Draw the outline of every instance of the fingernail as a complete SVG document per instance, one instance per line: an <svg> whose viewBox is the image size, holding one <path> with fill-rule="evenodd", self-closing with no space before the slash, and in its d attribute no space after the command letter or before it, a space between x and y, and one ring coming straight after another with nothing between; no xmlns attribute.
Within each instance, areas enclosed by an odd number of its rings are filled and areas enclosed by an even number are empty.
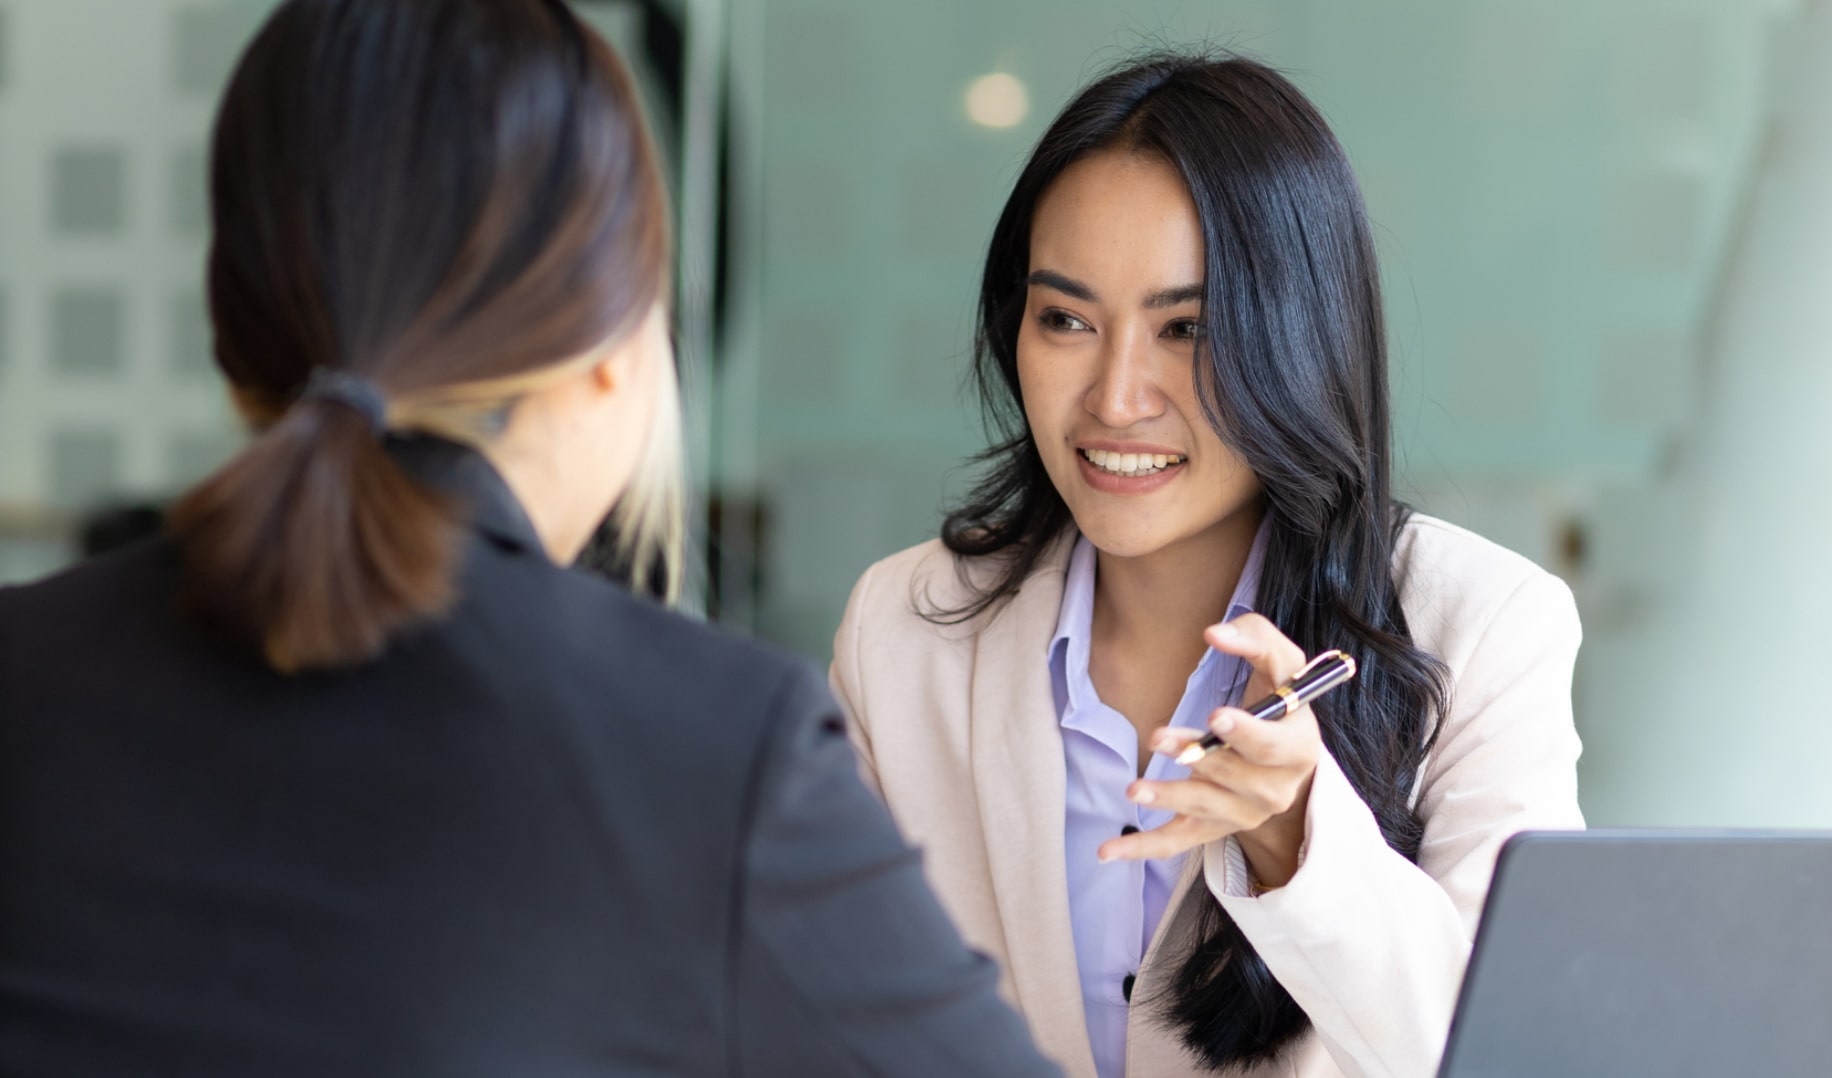
<svg viewBox="0 0 1832 1078"><path fill-rule="evenodd" d="M1222 623L1212 628L1215 635L1224 639L1235 637L1239 635L1239 629L1231 623Z"/></svg>
<svg viewBox="0 0 1832 1078"><path fill-rule="evenodd" d="M1155 802L1156 798L1156 794L1152 789L1142 787L1134 790L1130 795L1131 799L1140 804L1150 804Z"/></svg>
<svg viewBox="0 0 1832 1078"><path fill-rule="evenodd" d="M1103 848L1097 852L1097 861L1102 864L1111 862L1114 858Z"/></svg>
<svg viewBox="0 0 1832 1078"><path fill-rule="evenodd" d="M1167 752L1176 745L1176 738L1167 732L1162 731L1153 735L1149 746L1156 752Z"/></svg>
<svg viewBox="0 0 1832 1078"><path fill-rule="evenodd" d="M1232 731L1235 726L1235 718L1226 711L1219 711L1211 719L1209 725L1211 730L1219 735L1226 734Z"/></svg>

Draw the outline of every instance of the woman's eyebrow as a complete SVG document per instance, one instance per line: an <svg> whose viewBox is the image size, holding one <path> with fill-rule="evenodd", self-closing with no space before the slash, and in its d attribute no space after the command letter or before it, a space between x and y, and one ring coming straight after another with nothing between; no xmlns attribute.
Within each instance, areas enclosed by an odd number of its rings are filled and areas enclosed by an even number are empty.
<svg viewBox="0 0 1832 1078"><path fill-rule="evenodd" d="M1203 299L1205 292L1204 284L1198 283L1158 291L1147 297L1144 303L1146 309L1159 309L1178 306L1186 303Z"/></svg>
<svg viewBox="0 0 1832 1078"><path fill-rule="evenodd" d="M1024 286L1041 285L1048 287L1084 302L1098 302L1098 297L1090 287L1070 277L1050 270L1041 270L1032 273L1021 282Z"/></svg>
<svg viewBox="0 0 1832 1078"><path fill-rule="evenodd" d="M1040 270L1030 274L1020 282L1026 286L1042 285L1084 302L1099 302L1099 297L1091 287L1075 279L1051 270ZM1155 310L1177 306L1202 299L1205 293L1204 284L1197 283L1160 290L1147 296L1143 305L1146 309Z"/></svg>

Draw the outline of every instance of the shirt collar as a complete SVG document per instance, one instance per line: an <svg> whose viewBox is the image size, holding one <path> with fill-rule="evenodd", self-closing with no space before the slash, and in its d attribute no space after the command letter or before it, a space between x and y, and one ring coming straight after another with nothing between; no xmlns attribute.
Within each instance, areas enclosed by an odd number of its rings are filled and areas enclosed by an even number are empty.
<svg viewBox="0 0 1832 1078"><path fill-rule="evenodd" d="M1085 536L1078 535L1070 558L1056 631L1048 646L1047 655L1052 668L1085 670L1088 666L1098 553ZM1241 573L1222 620L1230 620L1255 610L1272 516L1268 511L1257 531ZM1080 679L1066 679L1068 692L1074 702ZM1210 663L1215 653L1212 648L1206 650L1199 666Z"/></svg>
<svg viewBox="0 0 1832 1078"><path fill-rule="evenodd" d="M387 451L402 468L419 481L461 501L472 526L504 548L528 552L544 552L544 546L532 522L504 478L480 451L430 434L389 435Z"/></svg>

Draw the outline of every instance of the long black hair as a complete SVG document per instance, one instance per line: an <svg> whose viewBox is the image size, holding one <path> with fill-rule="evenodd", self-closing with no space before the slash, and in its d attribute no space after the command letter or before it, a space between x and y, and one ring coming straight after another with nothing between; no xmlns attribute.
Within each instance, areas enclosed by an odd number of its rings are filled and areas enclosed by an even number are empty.
<svg viewBox="0 0 1832 1078"><path fill-rule="evenodd" d="M1039 200L1063 170L1090 153L1118 149L1158 156L1177 169L1194 199L1206 249L1201 346L1193 370L1208 421L1253 470L1264 492L1271 524L1256 607L1308 654L1340 647L1359 662L1359 679L1316 706L1323 742L1374 815L1389 846L1416 861L1423 829L1409 796L1446 701L1442 664L1414 645L1402 608L1392 558L1410 511L1391 498L1386 348L1376 257L1362 199L1345 153L1316 109L1289 81L1265 66L1234 56L1156 54L1097 80L1069 103L1040 140L1001 215L990 244L980 295L975 375L995 442L980 458L987 469L976 487L944 523L941 539L958 557L994 559L993 580L963 609L925 612L936 621L975 619L1012 596L1072 521L1027 427L1017 372L1017 341L1025 304L1033 213ZM1269 1061L1310 1027L1306 1016L1218 903L1205 901L1196 943L1152 1005L1212 1069Z"/></svg>

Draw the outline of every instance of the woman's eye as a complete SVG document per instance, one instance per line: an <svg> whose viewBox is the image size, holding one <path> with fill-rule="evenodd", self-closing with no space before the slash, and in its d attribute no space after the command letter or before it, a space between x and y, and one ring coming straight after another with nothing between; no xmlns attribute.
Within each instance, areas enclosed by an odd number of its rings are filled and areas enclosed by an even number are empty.
<svg viewBox="0 0 1832 1078"><path fill-rule="evenodd" d="M1182 319L1171 323L1164 331L1164 335L1180 341L1194 341L1200 339L1202 333L1200 322L1195 319Z"/></svg>
<svg viewBox="0 0 1832 1078"><path fill-rule="evenodd" d="M1048 309L1041 313L1040 321L1044 328L1057 331L1083 331L1091 328L1086 322L1064 311L1057 309Z"/></svg>

